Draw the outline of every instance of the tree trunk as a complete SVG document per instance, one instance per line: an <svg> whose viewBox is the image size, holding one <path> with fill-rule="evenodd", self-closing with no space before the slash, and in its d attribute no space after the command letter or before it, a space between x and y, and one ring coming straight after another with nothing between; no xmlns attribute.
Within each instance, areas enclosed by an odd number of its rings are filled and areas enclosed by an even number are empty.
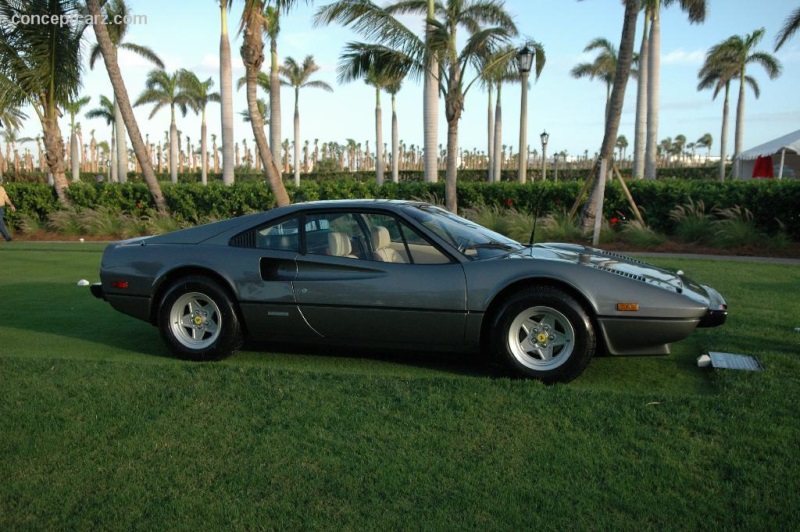
<svg viewBox="0 0 800 532"><path fill-rule="evenodd" d="M125 124L115 98L115 119L116 127L115 129L117 137L116 142L117 155L118 173L119 182L123 183L127 182L128 164L127 142L125 130Z"/></svg>
<svg viewBox="0 0 800 532"><path fill-rule="evenodd" d="M136 156L140 163L143 175L147 183L159 214L167 215L166 203L147 156L143 139L139 130L119 68L117 61L116 52L110 39L106 26L103 22L103 18L98 0L87 0L87 4L94 20L94 29L115 94L116 101L119 105L125 124L129 131Z"/></svg>
<svg viewBox="0 0 800 532"><path fill-rule="evenodd" d="M647 129L647 142L645 156L645 179L655 180L657 176L657 156L660 86L660 2L656 2L653 9L652 17L652 24L650 30L650 39L648 73Z"/></svg>
<svg viewBox="0 0 800 532"><path fill-rule="evenodd" d="M242 45L240 51L242 59L246 69L246 82L248 109L250 116L250 121L258 149L265 167L265 173L271 190L278 206L289 205L290 201L282 180L280 171L277 166L265 134L263 120L258 108L257 97L257 77L264 59L263 52L263 43L261 39L261 28L251 21L245 29ZM277 150L280 154L280 144Z"/></svg>
<svg viewBox="0 0 800 532"><path fill-rule="evenodd" d="M501 182L502 178L502 162L503 158L502 145L502 117L501 94L501 84L498 84L497 90L496 105L494 123L493 145L492 172L492 182Z"/></svg>
<svg viewBox="0 0 800 532"><path fill-rule="evenodd" d="M68 185L65 171L64 158L64 141L55 115L51 117L45 114L42 119L43 133L43 139L48 172L52 175L54 187L58 198L61 204L67 206L71 204L66 192Z"/></svg>
<svg viewBox="0 0 800 532"><path fill-rule="evenodd" d="M171 114L172 114L170 126L169 151L169 166L171 182L174 184L178 182L178 160L180 153L177 136L178 136L178 132L175 119L175 113L174 108L171 108Z"/></svg>
<svg viewBox="0 0 800 532"><path fill-rule="evenodd" d="M376 88L375 126L376 136L376 161L375 165L377 186L382 186L384 181L383 141L382 138L382 112L380 98L380 89Z"/></svg>
<svg viewBox="0 0 800 532"><path fill-rule="evenodd" d="M279 67L279 60L277 50L277 42L275 38L271 38L270 43L270 93L269 97L270 105L270 136L269 140L272 152L272 156L277 167L281 168L281 109Z"/></svg>
<svg viewBox="0 0 800 532"><path fill-rule="evenodd" d="M234 119L232 97L233 88L232 79L232 69L231 50L228 32L227 17L227 5L230 0L224 0L220 2L221 10L220 66L221 127L222 157L223 184L228 185L233 184L235 180L234 167ZM218 171L217 154L215 149L215 172Z"/></svg>
<svg viewBox="0 0 800 532"><path fill-rule="evenodd" d="M76 182L80 180L80 161L78 139L73 127L70 140L70 153L72 181Z"/></svg>
<svg viewBox="0 0 800 532"><path fill-rule="evenodd" d="M743 146L744 117L745 113L745 73L743 69L740 75L739 93L738 98L736 116L733 162L733 178L740 178L740 165L737 159L742 150Z"/></svg>
<svg viewBox="0 0 800 532"><path fill-rule="evenodd" d="M487 166L488 182L490 183L494 182L493 154L494 152L494 132L495 126L493 94L493 82L489 82L488 87L488 101L487 124L487 134L488 138L487 149Z"/></svg>
<svg viewBox="0 0 800 532"><path fill-rule="evenodd" d="M202 112L201 133L201 182L203 186L207 185L208 179L208 169L207 146L207 129L205 113L205 108Z"/></svg>
<svg viewBox="0 0 800 532"><path fill-rule="evenodd" d="M300 126L299 103L299 88L295 88L294 124L293 122L294 130L294 151L293 155L294 163L294 184L299 187L301 178L300 173Z"/></svg>
<svg viewBox="0 0 800 532"><path fill-rule="evenodd" d="M724 182L726 170L726 156L728 132L729 114L729 103L730 81L725 86L725 94L723 106L723 110L722 127L720 139L720 151L719 174L719 182Z"/></svg>
<svg viewBox="0 0 800 532"><path fill-rule="evenodd" d="M116 146L116 127L115 122L112 126L110 149L109 158L109 165L108 169L109 173L109 178L111 182L118 182L118 172Z"/></svg>
<svg viewBox="0 0 800 532"><path fill-rule="evenodd" d="M392 94L392 181L395 183L399 183L399 135L398 120L396 110L396 99L394 94Z"/></svg>
<svg viewBox="0 0 800 532"><path fill-rule="evenodd" d="M438 182L438 111L439 89L439 62L434 56L429 54L427 58L427 65L424 78L423 109L424 159L424 178L426 182ZM428 0L427 11L427 20L434 20L435 16L434 5L434 0ZM432 26L426 22L426 44L428 40L427 34L432 31Z"/></svg>
<svg viewBox="0 0 800 532"><path fill-rule="evenodd" d="M627 83L630 73L635 38L636 22L640 6L640 0L626 0L624 20L619 50L617 66L603 141L599 156L610 163L613 157ZM602 216L602 212L597 212L598 203L602 203L602 189L601 185L600 164L595 170L596 173L589 196L582 211L580 225L582 231L586 231L593 226L597 216Z"/></svg>
<svg viewBox="0 0 800 532"><path fill-rule="evenodd" d="M637 87L636 117L634 139L634 153L632 173L633 178L641 179L644 178L646 134L648 76L649 68L649 21L645 11L642 38L639 57L639 71Z"/></svg>

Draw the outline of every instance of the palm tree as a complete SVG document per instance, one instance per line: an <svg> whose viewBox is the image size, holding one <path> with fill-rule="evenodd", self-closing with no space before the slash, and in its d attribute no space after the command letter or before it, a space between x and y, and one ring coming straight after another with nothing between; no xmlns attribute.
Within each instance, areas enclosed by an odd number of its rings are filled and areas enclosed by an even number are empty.
<svg viewBox="0 0 800 532"><path fill-rule="evenodd" d="M606 118L604 138L601 146L600 157L607 161L612 160L618 132L625 92L630 74L634 56L634 46L636 23L642 0L625 0L624 20L621 34L617 65L608 112ZM597 212L598 204L602 203L604 189L600 185L602 177L598 167L596 168L594 181L590 191L589 198L584 205L581 215L580 226L585 232L593 223L597 216L602 216L602 210Z"/></svg>
<svg viewBox="0 0 800 532"><path fill-rule="evenodd" d="M625 151L629 145L627 138L623 135L618 136L616 141L615 146L619 151L618 159L623 160L625 156Z"/></svg>
<svg viewBox="0 0 800 532"><path fill-rule="evenodd" d="M646 6L652 2L646 1L642 5L643 19L643 27L639 55L639 64L637 77L637 94L635 118L634 145L632 176L639 179L644 178L646 138L647 128L647 110L649 67L649 31L650 12Z"/></svg>
<svg viewBox="0 0 800 532"><path fill-rule="evenodd" d="M58 19L66 22L59 24L0 24L0 109L16 109L29 104L39 119L42 126L48 169L52 176L58 198L64 204L70 203L66 194L67 182L64 165L64 144L58 122L60 112L58 108L77 97L80 85L81 63L81 44L85 27L85 18L81 17L82 3L76 0L65 0L58 2L22 2L2 0L0 4L0 20L22 20L36 18Z"/></svg>
<svg viewBox="0 0 800 532"><path fill-rule="evenodd" d="M252 128L261 159L264 165L269 185L278 206L288 205L290 201L268 142L263 130L264 124L258 109L257 100L257 77L264 60L262 34L267 23L264 14L264 0L246 0L240 25L240 32L244 31L244 37L240 52L246 71L246 79L248 110L250 114Z"/></svg>
<svg viewBox="0 0 800 532"><path fill-rule="evenodd" d="M130 20L130 11L124 0L110 0L103 5L103 18L110 23L105 25L115 51L122 49L130 51L142 57L160 68L164 69L164 64L150 47L124 42L128 29L127 20ZM128 165L128 155L125 129L120 108L115 106L116 115L115 119L116 125L115 130L116 134L117 158L119 181L124 183L127 179ZM101 54L99 43L92 47L90 54L90 68L92 68Z"/></svg>
<svg viewBox="0 0 800 532"><path fill-rule="evenodd" d="M684 134L678 134L673 141L672 149L672 153L677 156L679 164L682 160L682 156L687 140Z"/></svg>
<svg viewBox="0 0 800 532"><path fill-rule="evenodd" d="M578 79L587 77L591 80L598 78L605 83L606 89L606 93L605 114L607 114L611 92L617 64L617 51L615 46L607 39L598 37L592 40L584 49L585 54L597 50L598 54L594 61L581 63L575 66L570 72L573 77Z"/></svg>
<svg viewBox="0 0 800 532"><path fill-rule="evenodd" d="M743 37L734 35L719 45L721 47L715 53L722 54L735 64L740 85L737 106L734 146L734 160L736 160L743 147L745 100L745 86L750 85L757 99L760 95L760 89L755 79L747 75L747 65L755 63L762 66L771 80L780 76L782 69L780 62L769 53L756 51L756 47L763 37L765 30L761 28ZM739 169L737 164L734 168L734 177L739 177Z"/></svg>
<svg viewBox="0 0 800 532"><path fill-rule="evenodd" d="M706 56L705 62L698 75L700 79L697 90L714 88L713 98L715 100L720 91L724 89L723 111L720 142L720 155L718 179L722 183L725 178L727 142L728 136L730 85L737 75L738 67L733 57L726 52L721 43L710 49Z"/></svg>
<svg viewBox="0 0 800 532"><path fill-rule="evenodd" d="M690 23L702 23L705 19L707 7L707 0L644 0L645 5L647 5L650 13L649 56L640 60L648 62L647 68L648 76L647 88L648 92L647 111L647 141L645 153L645 178L650 179L656 179L656 148L658 133L660 86L660 64L661 32L660 15L661 7L667 7L674 3L678 3L682 10L687 12Z"/></svg>
<svg viewBox="0 0 800 532"><path fill-rule="evenodd" d="M178 134L175 113L176 106L181 112L182 116L186 116L191 97L184 80L186 71L179 70L171 74L156 68L148 73L145 90L138 97L134 105L138 106L148 104L155 104L149 116L150 120L163 106L169 106L170 112L170 130L169 143L170 147L169 168L172 183L177 183L178 175L179 142L177 138Z"/></svg>
<svg viewBox="0 0 800 532"><path fill-rule="evenodd" d="M111 165L109 170L110 174L109 179L115 183L118 179L117 175L116 156L115 146L114 142L115 134L114 130L115 126L115 116L114 103L107 97L101 94L99 107L90 110L84 115L89 119L100 119L105 120L106 124L111 126L111 134L110 161Z"/></svg>
<svg viewBox="0 0 800 532"><path fill-rule="evenodd" d="M310 80L311 76L318 71L320 67L315 62L312 55L307 55L301 65L292 57L286 58L280 70L282 85L289 86L294 89L294 182L297 187L300 183L300 167L299 163L300 141L299 91L303 88L316 88L331 92L333 91L332 87L326 82L317 80Z"/></svg>
<svg viewBox="0 0 800 532"><path fill-rule="evenodd" d="M778 51L788 39L792 37L795 32L800 28L800 7L799 7L789 15L785 21L783 26L776 36L775 43L775 47L774 51Z"/></svg>
<svg viewBox="0 0 800 532"><path fill-rule="evenodd" d="M90 100L90 96L84 96L75 100L71 100L64 105L64 108L70 116L70 157L72 178L73 182L80 180L80 166L79 145L76 127L76 123L75 119L80 110L88 104Z"/></svg>
<svg viewBox="0 0 800 532"><path fill-rule="evenodd" d="M376 135L376 177L378 186L382 185L384 176L382 128L382 114L380 98L381 89L392 93L393 120L392 124L393 128L392 144L393 148L393 180L400 180L395 162L397 154L396 143L398 142L396 130L397 125L394 94L398 91L403 79L407 74L413 62L410 57L380 45L371 45L364 43L348 43L340 59L338 70L338 82L346 82L363 78L367 84L375 87L376 99L375 115Z"/></svg>
<svg viewBox="0 0 800 532"><path fill-rule="evenodd" d="M263 15L265 22L264 29L270 41L270 72L269 76L270 82L270 122L270 142L273 152L273 157L277 162L281 160L280 152L281 136L281 114L280 91L281 82L280 77L281 68L277 48L277 39L280 32L280 17L287 14L298 4L300 0L270 0L263 11ZM304 0L307 5L312 0Z"/></svg>
<svg viewBox="0 0 800 532"><path fill-rule="evenodd" d="M263 99L257 99L257 105L258 111L265 126L269 123L269 105L267 101ZM249 109L245 109L239 113L242 118L244 122L250 123L251 119Z"/></svg>
<svg viewBox="0 0 800 532"><path fill-rule="evenodd" d="M211 78L201 82L194 73L187 70L182 70L180 76L181 81L184 89L188 94L189 100L189 105L195 113L201 113L201 145L200 149L201 157L201 183L206 186L207 182L208 164L207 151L207 136L206 113L206 106L211 102L220 102L221 98L220 94L216 92L210 92L213 85L213 79Z"/></svg>
<svg viewBox="0 0 800 532"><path fill-rule="evenodd" d="M221 26L220 43L220 90L221 112L221 132L223 167L223 184L228 185L233 184L235 179L234 172L234 133L232 71L232 65L230 41L228 31L227 15L234 0L215 0L219 2ZM216 151L213 157L217 158Z"/></svg>
<svg viewBox="0 0 800 532"><path fill-rule="evenodd" d="M490 54L505 44L509 38L517 34L516 26L502 4L489 0L450 0L435 7L440 19L431 24L434 28L427 34L428 44L427 48L436 55L440 63L440 86L445 98L445 114L448 126L445 201L447 208L452 212L457 212L458 125L466 95L474 80L468 82L463 78L467 65L476 63L481 56ZM427 2L410 1L391 5L386 9L389 14L427 13ZM459 27L464 27L469 35L460 50ZM425 60L424 52L418 60ZM494 25L484 29L483 24ZM426 157L433 156L426 152Z"/></svg>
<svg viewBox="0 0 800 532"><path fill-rule="evenodd" d="M706 161L710 154L710 150L713 143L713 136L709 133L704 133L695 143L696 148L703 148L707 150L706 157Z"/></svg>

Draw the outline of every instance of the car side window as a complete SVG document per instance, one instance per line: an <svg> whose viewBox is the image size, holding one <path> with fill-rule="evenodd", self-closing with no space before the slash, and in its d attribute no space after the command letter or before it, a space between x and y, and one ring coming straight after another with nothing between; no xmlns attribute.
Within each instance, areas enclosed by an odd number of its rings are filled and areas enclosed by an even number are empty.
<svg viewBox="0 0 800 532"><path fill-rule="evenodd" d="M372 248L372 260L397 263L426 264L445 264L451 262L448 257L409 226L402 221L389 215L375 214L365 214L364 217L367 225L370 230L370 244Z"/></svg>
<svg viewBox="0 0 800 532"><path fill-rule="evenodd" d="M299 217L289 218L256 230L256 237L255 242L256 248L261 249L298 252L300 248Z"/></svg>
<svg viewBox="0 0 800 532"><path fill-rule="evenodd" d="M367 258L367 240L357 215L350 213L340 213L311 214L305 217L305 230L306 252L310 254L324 255L357 259Z"/></svg>

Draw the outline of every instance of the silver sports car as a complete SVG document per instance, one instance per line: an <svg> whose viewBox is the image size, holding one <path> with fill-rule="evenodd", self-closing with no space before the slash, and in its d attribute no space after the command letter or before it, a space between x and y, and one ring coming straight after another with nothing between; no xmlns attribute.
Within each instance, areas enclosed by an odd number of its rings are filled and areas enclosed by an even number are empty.
<svg viewBox="0 0 800 532"><path fill-rule="evenodd" d="M91 291L121 312L156 325L170 350L180 358L211 361L231 355L248 340L458 352L479 352L499 359L516 375L552 382L572 380L580 374L597 351L611 355L669 354L669 343L684 339L698 327L718 326L727 318L727 303L717 291L672 272L614 253L572 244L521 244L438 207L421 202L378 200L348 200L301 203L165 234L111 243L103 253L99 282Z"/></svg>

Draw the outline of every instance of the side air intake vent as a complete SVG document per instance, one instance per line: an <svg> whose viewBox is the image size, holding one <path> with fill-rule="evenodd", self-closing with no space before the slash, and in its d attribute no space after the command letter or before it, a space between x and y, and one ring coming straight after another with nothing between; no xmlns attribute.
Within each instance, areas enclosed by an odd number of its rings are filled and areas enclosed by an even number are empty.
<svg viewBox="0 0 800 532"><path fill-rule="evenodd" d="M247 231L231 238L228 245L235 247L248 248L255 248L256 240L254 231Z"/></svg>

